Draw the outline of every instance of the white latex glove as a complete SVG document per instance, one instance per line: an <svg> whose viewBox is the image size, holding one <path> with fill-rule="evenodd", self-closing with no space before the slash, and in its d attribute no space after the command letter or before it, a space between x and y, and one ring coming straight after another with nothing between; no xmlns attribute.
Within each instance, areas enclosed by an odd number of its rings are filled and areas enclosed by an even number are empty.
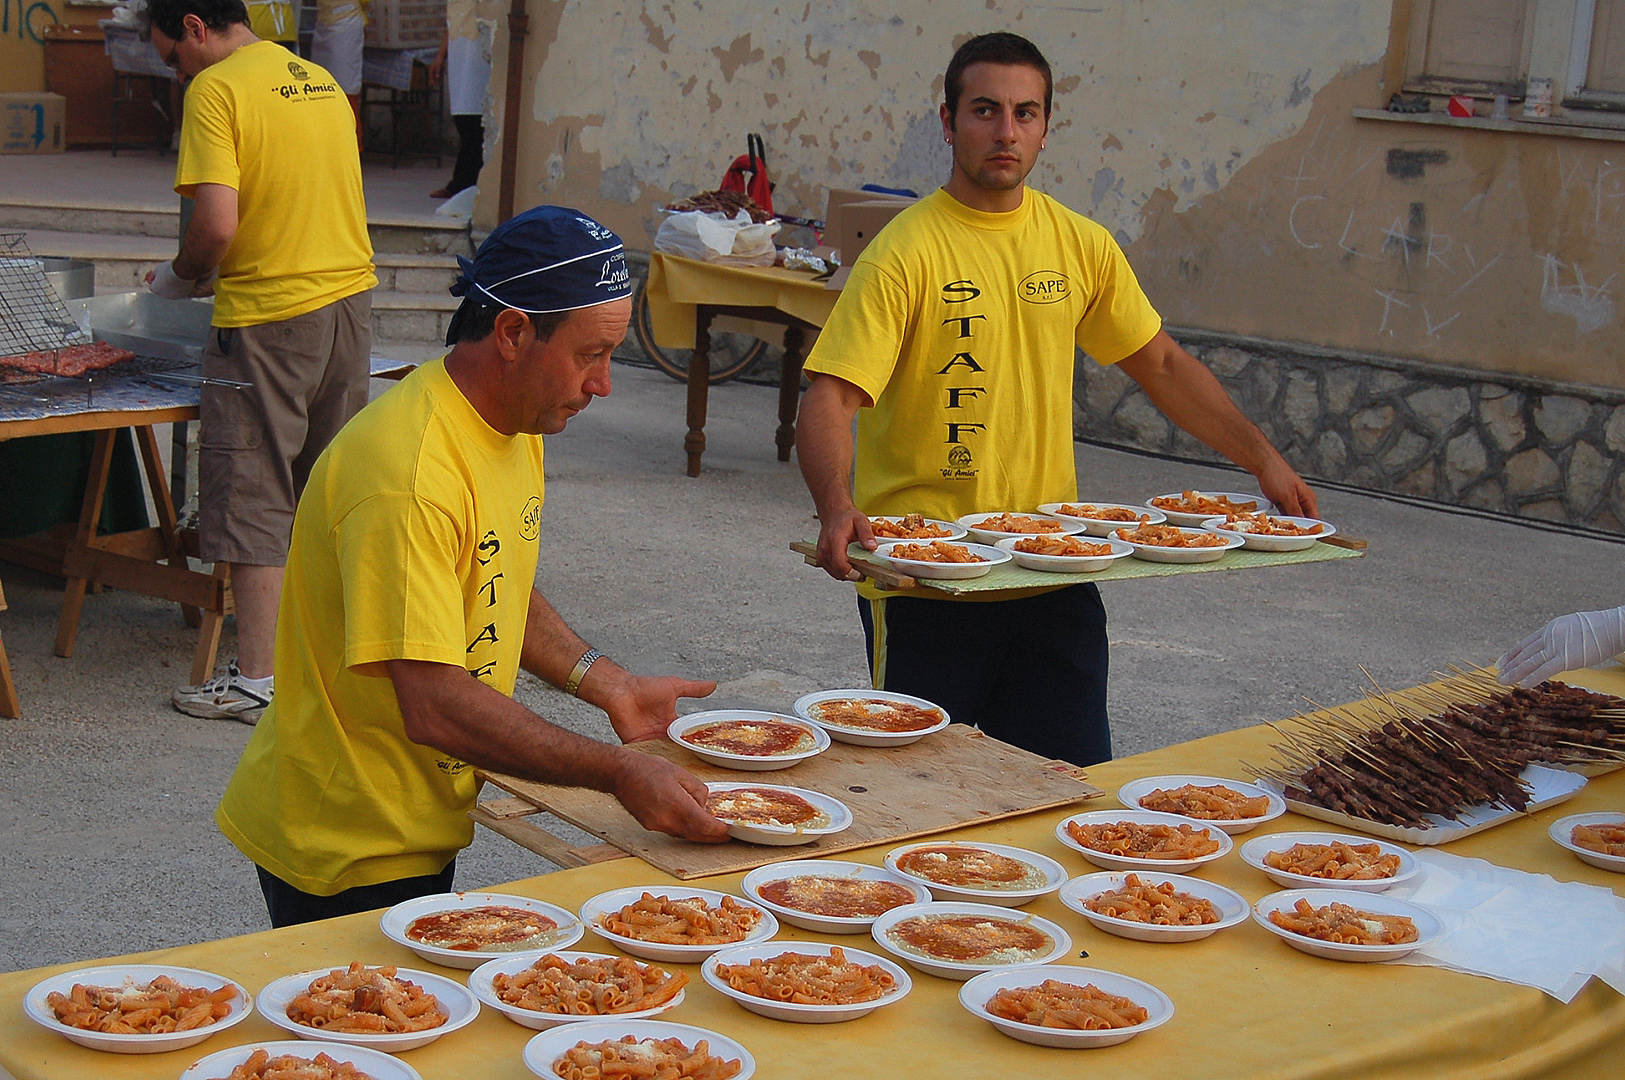
<svg viewBox="0 0 1625 1080"><path fill-rule="evenodd" d="M174 272L171 261L166 261L155 268L148 286L151 292L161 297L169 299L183 299L193 297L196 282L178 277Z"/></svg>
<svg viewBox="0 0 1625 1080"><path fill-rule="evenodd" d="M1558 617L1508 651L1499 662L1499 680L1504 684L1534 685L1559 672L1595 666L1625 651L1625 607L1606 610L1574 613Z"/></svg>

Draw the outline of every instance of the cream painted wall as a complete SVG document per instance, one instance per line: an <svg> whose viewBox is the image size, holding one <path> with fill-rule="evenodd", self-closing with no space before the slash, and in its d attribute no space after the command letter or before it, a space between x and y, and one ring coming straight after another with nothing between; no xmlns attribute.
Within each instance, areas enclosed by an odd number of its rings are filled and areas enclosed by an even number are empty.
<svg viewBox="0 0 1625 1080"><path fill-rule="evenodd" d="M1056 69L1053 134L1031 182L1110 228L1125 246L1153 300L1172 324L1608 386L1625 386L1616 276L1625 265L1625 153L1619 143L1354 120L1353 108L1381 108L1394 5L1390 0L1138 0L1035 4L959 0L751 5L738 0L532 0L516 205L559 202L590 211L646 249L665 201L715 185L752 130L765 136L779 211L821 217L826 189L873 183L926 191L944 181L949 163L936 116L943 69L955 46L970 34L1007 28L1035 39ZM480 214L488 222L497 196L494 167L482 186Z"/></svg>

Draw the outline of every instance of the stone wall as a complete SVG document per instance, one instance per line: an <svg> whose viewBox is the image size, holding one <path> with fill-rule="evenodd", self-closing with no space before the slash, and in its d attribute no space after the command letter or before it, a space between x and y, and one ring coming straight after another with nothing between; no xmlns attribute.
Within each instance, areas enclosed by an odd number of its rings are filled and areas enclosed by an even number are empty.
<svg viewBox="0 0 1625 1080"><path fill-rule="evenodd" d="M1625 533L1625 393L1580 385L1553 383L1426 364L1170 328L1181 344L1206 363L1237 402L1304 476L1528 517ZM1075 387L1075 427L1080 438L1202 460L1217 460L1219 456L1169 422L1126 375L1080 356Z"/></svg>

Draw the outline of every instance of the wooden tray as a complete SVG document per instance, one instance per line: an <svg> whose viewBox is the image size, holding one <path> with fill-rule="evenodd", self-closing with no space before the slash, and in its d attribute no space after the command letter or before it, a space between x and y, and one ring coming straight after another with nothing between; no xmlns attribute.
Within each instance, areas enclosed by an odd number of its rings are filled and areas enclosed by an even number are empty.
<svg viewBox="0 0 1625 1080"><path fill-rule="evenodd" d="M707 765L691 752L665 740L634 744L629 749L656 754L682 765L703 780L755 782L797 786L824 792L847 803L856 818L852 828L809 844L787 847L756 845L735 840L719 845L693 843L643 829L610 795L588 790L536 783L501 774L481 773L482 777L539 810L545 810L680 879L741 871L783 860L818 856L936 833L967 825L1073 804L1105 794L1085 781L1074 766L1046 759L985 736L970 726L955 724L914 744L896 748L861 747L835 742L828 751L788 769L771 772L741 772ZM505 799L500 812L475 810L474 818L556 862L563 853L571 866L604 857L601 847L573 853L561 845L527 843L526 830L501 827L519 816Z"/></svg>

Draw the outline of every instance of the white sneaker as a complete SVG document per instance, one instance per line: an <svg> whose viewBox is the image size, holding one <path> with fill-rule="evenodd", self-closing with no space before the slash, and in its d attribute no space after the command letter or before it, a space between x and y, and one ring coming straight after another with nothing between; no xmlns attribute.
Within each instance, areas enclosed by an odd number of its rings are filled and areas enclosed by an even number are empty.
<svg viewBox="0 0 1625 1080"><path fill-rule="evenodd" d="M254 688L246 681L233 660L224 673L201 685L179 687L172 694L172 704L182 713L199 718L233 720L254 726L274 696L274 686L268 681L263 690Z"/></svg>

